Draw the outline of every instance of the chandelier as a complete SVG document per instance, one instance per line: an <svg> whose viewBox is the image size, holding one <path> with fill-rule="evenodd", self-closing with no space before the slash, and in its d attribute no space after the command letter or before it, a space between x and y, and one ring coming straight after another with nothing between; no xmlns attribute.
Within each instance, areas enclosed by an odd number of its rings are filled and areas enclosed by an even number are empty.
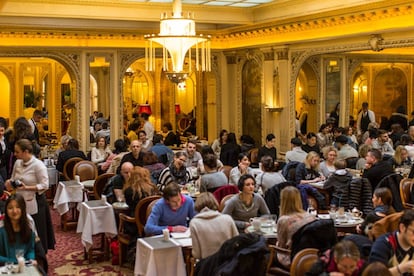
<svg viewBox="0 0 414 276"><path fill-rule="evenodd" d="M196 45L195 56L195 67L196 71L211 71L210 36L196 35L195 30L195 23L193 19L193 14L189 12L186 17L183 16L182 9L181 0L173 0L173 11L171 17L165 12L161 15L160 28L160 32L158 35L152 34L144 36L147 41L145 52L145 62L146 70L150 71L154 71L155 67L155 53L154 42L163 46L163 57L162 61L163 69L166 73L168 79L175 83L179 83L185 81L192 69L192 63L191 48ZM184 69L184 61L188 51L188 68ZM171 71L169 67L169 60L173 66Z"/></svg>

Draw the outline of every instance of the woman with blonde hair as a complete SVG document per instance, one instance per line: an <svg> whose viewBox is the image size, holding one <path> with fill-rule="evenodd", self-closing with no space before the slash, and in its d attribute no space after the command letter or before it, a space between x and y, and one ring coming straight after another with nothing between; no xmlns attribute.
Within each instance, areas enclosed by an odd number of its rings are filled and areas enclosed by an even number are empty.
<svg viewBox="0 0 414 276"><path fill-rule="evenodd" d="M290 249L292 245L292 237L296 231L305 225L315 220L316 218L315 216L304 211L302 204L300 192L296 187L292 186L288 186L282 189L281 195L280 212L280 217L277 223L277 227L278 239L277 246L283 248ZM286 255L277 253L277 261L283 266L287 268L290 264L290 255Z"/></svg>
<svg viewBox="0 0 414 276"><path fill-rule="evenodd" d="M325 180L324 176L320 174L319 169L320 161L320 157L318 153L312 151L307 154L307 155L303 163L298 164L296 168L296 183L299 184L306 184L319 182Z"/></svg>
<svg viewBox="0 0 414 276"><path fill-rule="evenodd" d="M400 145L396 147L395 152L393 157L392 157L388 160L393 167L394 169L399 168L407 167L411 167L412 161L410 157L409 158L408 150L402 145Z"/></svg>
<svg viewBox="0 0 414 276"><path fill-rule="evenodd" d="M199 213L190 221L190 227L192 242L192 256L197 259L205 258L217 252L223 243L227 240L238 235L238 230L231 216L218 212L218 203L213 194L209 192L205 192L200 194L195 203L195 210Z"/></svg>
<svg viewBox="0 0 414 276"><path fill-rule="evenodd" d="M320 171L326 178L328 177L335 172L335 168L334 163L336 159L337 155L337 149L333 146L327 146L322 149L324 160L324 161L320 163Z"/></svg>

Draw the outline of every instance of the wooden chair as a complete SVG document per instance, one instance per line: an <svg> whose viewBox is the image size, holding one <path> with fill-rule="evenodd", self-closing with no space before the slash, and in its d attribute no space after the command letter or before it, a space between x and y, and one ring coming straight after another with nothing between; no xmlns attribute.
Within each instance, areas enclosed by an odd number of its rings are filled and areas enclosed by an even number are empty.
<svg viewBox="0 0 414 276"><path fill-rule="evenodd" d="M73 177L74 179L75 175L79 175L80 179L81 182L89 180L96 180L96 179L98 175L98 169L95 163L91 162L93 161L82 160L82 161L76 163L73 169Z"/></svg>
<svg viewBox="0 0 414 276"><path fill-rule="evenodd" d="M226 176L229 182L230 178L230 172L233 167L232 166L224 165L221 169L221 170Z"/></svg>
<svg viewBox="0 0 414 276"><path fill-rule="evenodd" d="M257 148L253 148L248 151L247 155L251 163L251 166L254 167L259 167L259 164L260 160L258 160L258 153L259 149Z"/></svg>
<svg viewBox="0 0 414 276"><path fill-rule="evenodd" d="M218 203L222 202L221 201L226 195L239 193L239 190L237 186L235 185L225 185L220 187L213 192L214 197L216 198Z"/></svg>
<svg viewBox="0 0 414 276"><path fill-rule="evenodd" d="M100 175L96 178L93 189L95 199L101 199L101 196L104 189L110 178L111 178L116 174L110 173L107 173Z"/></svg>
<svg viewBox="0 0 414 276"><path fill-rule="evenodd" d="M91 161L83 160L77 163L76 163L73 169L73 179L77 174L79 177L81 182L83 182L89 180L96 180L98 175L98 169L95 163ZM88 199L95 199L94 196L93 185L86 187L85 185L85 190L87 191L87 195Z"/></svg>
<svg viewBox="0 0 414 276"><path fill-rule="evenodd" d="M403 213L404 212L399 212L392 214L385 217L375 222L372 227L368 232L368 237L373 241L383 234L394 231L398 229L400 219Z"/></svg>
<svg viewBox="0 0 414 276"><path fill-rule="evenodd" d="M231 194L227 195L224 197L223 198L220 202L219 206L219 210L217 211L222 212L225 206L226 201L228 201L232 196L233 198L234 194Z"/></svg>
<svg viewBox="0 0 414 276"><path fill-rule="evenodd" d="M314 263L318 261L319 255L318 257L318 252L319 250L315 248L308 248L302 250L296 254L292 261L290 269L290 275L300 276L303 275L310 270Z"/></svg>
<svg viewBox="0 0 414 276"><path fill-rule="evenodd" d="M153 206L155 205L158 200L157 198L156 200L155 200L151 202L150 203L147 207L146 213L145 222L143 225L145 226L145 224L150 215L152 211Z"/></svg>
<svg viewBox="0 0 414 276"><path fill-rule="evenodd" d="M400 194L402 203L405 209L406 208L413 208L414 206L414 204L412 204L409 202L413 199L411 199L411 194L412 188L414 181L414 179L410 178L403 178L400 182Z"/></svg>
<svg viewBox="0 0 414 276"><path fill-rule="evenodd" d="M144 237L144 227L146 222L147 216L146 218L147 209L148 205L152 202L157 200L162 197L159 195L155 195L153 196L145 197L139 201L134 211L134 217L131 217L123 213L119 214L118 240L119 242L119 263L121 266L124 262L126 254L126 249L130 242L133 237L124 232L126 222L137 224L138 232L139 237Z"/></svg>
<svg viewBox="0 0 414 276"><path fill-rule="evenodd" d="M83 161L85 160L79 157L75 157L68 159L64 164L63 171L63 175L66 180L72 180L74 179L73 170L74 172L74 167L76 164L77 163L81 161Z"/></svg>

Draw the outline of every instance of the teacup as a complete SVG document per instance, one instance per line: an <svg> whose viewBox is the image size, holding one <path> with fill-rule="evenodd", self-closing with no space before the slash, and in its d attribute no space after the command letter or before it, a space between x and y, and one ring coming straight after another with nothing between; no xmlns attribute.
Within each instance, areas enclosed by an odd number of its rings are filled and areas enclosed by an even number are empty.
<svg viewBox="0 0 414 276"><path fill-rule="evenodd" d="M351 212L353 217L358 218L362 217L363 213L363 212L358 210L357 208L353 208Z"/></svg>
<svg viewBox="0 0 414 276"><path fill-rule="evenodd" d="M336 214L338 219L344 219L346 218L345 214L345 210L344 207L339 207Z"/></svg>
<svg viewBox="0 0 414 276"><path fill-rule="evenodd" d="M249 220L255 231L259 231L261 227L262 221L263 220L259 217L253 217L255 218L250 218L250 220Z"/></svg>

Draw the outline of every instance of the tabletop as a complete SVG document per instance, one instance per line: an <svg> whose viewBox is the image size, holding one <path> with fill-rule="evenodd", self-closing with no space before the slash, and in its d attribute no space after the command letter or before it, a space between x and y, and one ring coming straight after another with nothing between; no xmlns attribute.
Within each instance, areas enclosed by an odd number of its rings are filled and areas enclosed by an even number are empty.
<svg viewBox="0 0 414 276"><path fill-rule="evenodd" d="M86 199L83 192L83 185L78 182L72 180L70 181L60 181L57 186L56 193L53 201L54 207L60 215L62 215L69 211L69 207L68 203L73 202L82 202Z"/></svg>
<svg viewBox="0 0 414 276"><path fill-rule="evenodd" d="M139 238L137 241L135 266L134 271L134 275L157 275L186 276L186 268L182 252L181 245L174 239L169 239L167 242L162 235L145 238Z"/></svg>
<svg viewBox="0 0 414 276"><path fill-rule="evenodd" d="M99 200L94 200L90 201L84 202L81 205L78 223L77 228L77 233L82 233L82 243L87 251L92 246L93 242L92 236L96 234L103 233L110 237L113 237L117 235L117 230L114 212L112 206L105 201Z"/></svg>
<svg viewBox="0 0 414 276"><path fill-rule="evenodd" d="M24 271L20 273L14 273L14 272L9 275L24 276L31 276L42 275L35 266L31 265L27 265L29 266L25 266ZM1 266L3 267L0 267L0 274L9 274L8 271L8 270L5 266ZM18 265L13 265L16 266Z"/></svg>

